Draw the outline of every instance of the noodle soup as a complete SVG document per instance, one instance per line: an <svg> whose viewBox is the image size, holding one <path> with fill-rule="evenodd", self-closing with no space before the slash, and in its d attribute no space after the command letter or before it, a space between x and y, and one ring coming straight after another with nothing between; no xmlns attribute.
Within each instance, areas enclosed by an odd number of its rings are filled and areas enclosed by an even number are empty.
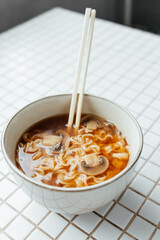
<svg viewBox="0 0 160 240"><path fill-rule="evenodd" d="M123 170L126 167L129 160L129 146L124 136L113 123L107 121L97 116L84 114L82 115L80 128L77 131L73 128L68 131L67 128L68 114L64 114L62 115L56 116L45 119L37 123L25 132L18 143L16 151L16 162L19 169L28 176L35 179L36 181L55 186L67 188L89 186L103 182L113 177Z"/></svg>

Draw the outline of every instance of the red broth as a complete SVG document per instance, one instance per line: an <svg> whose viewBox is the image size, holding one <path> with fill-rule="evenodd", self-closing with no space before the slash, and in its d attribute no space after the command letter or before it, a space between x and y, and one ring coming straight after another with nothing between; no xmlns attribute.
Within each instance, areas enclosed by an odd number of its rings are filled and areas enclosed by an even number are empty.
<svg viewBox="0 0 160 240"><path fill-rule="evenodd" d="M129 146L124 136L113 123L107 121L97 116L91 115L83 114L81 124L79 130L75 131L74 126L68 131L67 127L68 115L64 114L62 115L54 116L43 120L30 127L21 137L17 145L16 154L15 154L17 166L23 173L37 181L47 184L60 187L85 187L103 182L113 177L122 171L127 165L129 158Z"/></svg>

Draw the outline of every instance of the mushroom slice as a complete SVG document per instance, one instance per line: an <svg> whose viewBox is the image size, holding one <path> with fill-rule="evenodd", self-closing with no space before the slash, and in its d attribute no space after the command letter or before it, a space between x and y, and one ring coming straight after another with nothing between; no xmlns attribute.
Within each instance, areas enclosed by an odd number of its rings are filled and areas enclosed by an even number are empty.
<svg viewBox="0 0 160 240"><path fill-rule="evenodd" d="M117 134L117 129L115 125L113 123L109 122L105 122L104 126L104 130L108 133L110 133L112 135Z"/></svg>
<svg viewBox="0 0 160 240"><path fill-rule="evenodd" d="M69 146L69 134L65 131L60 129L56 131L55 135L48 135L44 136L42 144L49 147L49 148L46 149L47 154L51 155L55 154L59 154L61 152Z"/></svg>
<svg viewBox="0 0 160 240"><path fill-rule="evenodd" d="M58 143L62 141L61 137L60 136L52 135L46 135L45 137L44 135L43 142L42 140L43 145L48 146L54 146L58 144Z"/></svg>
<svg viewBox="0 0 160 240"><path fill-rule="evenodd" d="M96 130L97 128L101 128L103 127L103 123L101 119L97 117L90 115L86 115L88 116L83 117L81 121L81 124L87 128L87 129L92 130Z"/></svg>
<svg viewBox="0 0 160 240"><path fill-rule="evenodd" d="M95 176L101 174L106 171L109 165L109 162L107 158L102 155L97 156L96 154L89 154L84 157L84 161L81 162L81 167L82 171L88 175L92 175Z"/></svg>
<svg viewBox="0 0 160 240"><path fill-rule="evenodd" d="M69 134L64 130L60 129L56 131L56 134L60 137L62 138L62 144L64 149L68 148L69 146Z"/></svg>
<svg viewBox="0 0 160 240"><path fill-rule="evenodd" d="M48 147L47 149L46 147L46 150L47 154L52 155L55 153L55 154L60 152L62 147L62 140L63 140L60 136L52 135L45 135L42 142L43 144L44 145Z"/></svg>

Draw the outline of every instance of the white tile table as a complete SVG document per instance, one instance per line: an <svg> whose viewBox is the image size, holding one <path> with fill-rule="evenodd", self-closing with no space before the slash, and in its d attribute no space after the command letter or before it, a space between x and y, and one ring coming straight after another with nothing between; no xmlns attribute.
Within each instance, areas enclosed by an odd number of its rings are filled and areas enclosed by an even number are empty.
<svg viewBox="0 0 160 240"><path fill-rule="evenodd" d="M29 199L16 184L6 165L1 152L0 153L0 239L11 239L20 240L24 239L37 240L62 239L68 240L73 239L97 239L101 240L134 239L146 240L151 239L160 239L160 121L160 37L155 35L126 27L102 20L96 19L94 35L86 87L86 92L113 100L129 110L138 119L144 134L144 148L132 181L124 192L116 199L103 208L91 213L80 216L61 215L50 212ZM49 95L72 92L83 21L83 15L63 9L57 8L43 14L0 35L0 135L7 120L18 110L32 101Z"/></svg>

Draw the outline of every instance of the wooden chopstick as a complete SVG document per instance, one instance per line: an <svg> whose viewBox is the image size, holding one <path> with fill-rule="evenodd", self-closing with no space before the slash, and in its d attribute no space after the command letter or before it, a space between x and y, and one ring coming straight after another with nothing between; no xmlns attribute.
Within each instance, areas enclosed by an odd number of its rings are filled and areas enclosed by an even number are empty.
<svg viewBox="0 0 160 240"><path fill-rule="evenodd" d="M94 26L94 22L96 14L96 11L93 9L91 12L91 19L89 31L89 35L86 50L86 57L84 65L84 72L82 77L82 81L80 89L80 93L79 96L77 109L76 116L75 128L78 129L80 124L81 115L83 102L84 90L86 79L88 67L90 52L92 40Z"/></svg>
<svg viewBox="0 0 160 240"><path fill-rule="evenodd" d="M86 8L85 15L84 23L83 28L81 41L79 55L78 59L78 63L76 71L76 75L74 88L71 101L70 109L68 123L68 128L71 128L73 121L75 110L77 98L77 93L80 77L81 70L82 66L82 62L84 53L85 45L87 36L88 28L89 21L91 12L91 8Z"/></svg>
<svg viewBox="0 0 160 240"><path fill-rule="evenodd" d="M68 123L68 130L70 130L72 126L75 110L77 99L77 94L78 86L80 81L80 77L82 69L82 64L84 53L86 40L87 38L86 54L85 57L84 66L84 70L82 78L82 82L80 87L80 91L77 109L76 115L76 119L75 128L78 129L80 124L81 114L83 102L84 90L87 73L89 60L91 46L93 33L95 16L96 16L96 11L95 9L91 10L91 8L86 8L85 14L85 18L83 28L79 54L78 63L76 71L76 77L75 81L74 90L72 96L70 108ZM87 40L89 21L90 19L89 35ZM90 18L90 14L91 16L91 21Z"/></svg>

